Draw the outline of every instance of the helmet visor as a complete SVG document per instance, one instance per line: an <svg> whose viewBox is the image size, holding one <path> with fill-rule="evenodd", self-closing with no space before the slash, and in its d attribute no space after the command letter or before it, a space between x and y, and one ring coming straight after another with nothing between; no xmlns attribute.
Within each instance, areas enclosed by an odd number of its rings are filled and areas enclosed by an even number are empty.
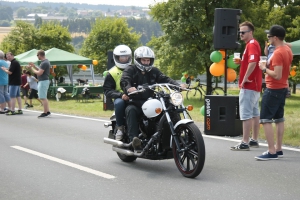
<svg viewBox="0 0 300 200"><path fill-rule="evenodd" d="M131 59L131 55L125 55L117 56L116 54L115 58L118 63L123 64L129 63Z"/></svg>

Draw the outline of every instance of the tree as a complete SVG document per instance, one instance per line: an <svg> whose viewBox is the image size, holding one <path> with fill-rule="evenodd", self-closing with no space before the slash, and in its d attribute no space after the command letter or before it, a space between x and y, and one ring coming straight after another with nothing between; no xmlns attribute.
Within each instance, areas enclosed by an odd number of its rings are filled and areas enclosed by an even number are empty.
<svg viewBox="0 0 300 200"><path fill-rule="evenodd" d="M16 21L16 26L4 39L0 46L1 49L5 52L9 51L14 53L14 56L33 49L42 49L46 50L50 49L54 47L70 52L74 52L74 47L70 44L71 40L71 36L67 28L62 27L58 22L48 22L41 25L39 29L35 28L32 24L26 22ZM60 67L56 68L55 72L58 77L67 74L67 70L66 67Z"/></svg>
<svg viewBox="0 0 300 200"><path fill-rule="evenodd" d="M180 77L182 72L186 71L190 74L196 75L205 71L207 76L207 85L211 86L212 77L209 70L211 63L209 56L213 50L213 36L214 14L215 8L234 8L243 10L243 19L251 19L251 16L257 15L259 9L258 1L239 0L227 1L220 0L212 1L207 1L191 0L187 1L183 0L169 0L168 2L158 3L151 7L151 14L155 20L159 22L165 35L158 41L150 42L149 44L154 45L156 56L164 59L159 59L161 67L165 69L178 69L171 72L173 72L172 76ZM206 92L210 94L211 90Z"/></svg>
<svg viewBox="0 0 300 200"><path fill-rule="evenodd" d="M18 19L19 18L25 18L27 16L27 12L26 8L22 7L20 8L16 11Z"/></svg>
<svg viewBox="0 0 300 200"><path fill-rule="evenodd" d="M133 28L129 28L126 22L126 19L122 18L115 18L110 17L106 18L98 18L92 26L91 31L89 35L85 40L83 46L81 50L81 54L94 60L98 60L98 64L95 68L95 72L100 73L106 70L107 66L107 52L113 50L117 45L124 44L129 46L133 51L139 45L139 41L140 35L136 33L131 32Z"/></svg>
<svg viewBox="0 0 300 200"><path fill-rule="evenodd" d="M11 7L7 6L1 6L0 4L0 20L6 20L10 21L13 20L13 11Z"/></svg>

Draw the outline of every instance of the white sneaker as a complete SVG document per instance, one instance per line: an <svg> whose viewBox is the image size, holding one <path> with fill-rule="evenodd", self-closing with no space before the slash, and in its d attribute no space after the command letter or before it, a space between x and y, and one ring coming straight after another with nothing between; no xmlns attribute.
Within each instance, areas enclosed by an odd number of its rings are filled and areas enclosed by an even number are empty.
<svg viewBox="0 0 300 200"><path fill-rule="evenodd" d="M121 129L123 128L118 128L117 132L116 133L115 140L121 141L123 138L123 133Z"/></svg>

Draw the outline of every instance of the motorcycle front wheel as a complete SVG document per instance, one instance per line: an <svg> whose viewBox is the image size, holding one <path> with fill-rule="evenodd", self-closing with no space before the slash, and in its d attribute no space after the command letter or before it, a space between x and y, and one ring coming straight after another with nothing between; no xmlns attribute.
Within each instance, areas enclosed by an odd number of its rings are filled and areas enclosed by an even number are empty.
<svg viewBox="0 0 300 200"><path fill-rule="evenodd" d="M182 175L189 178L193 178L199 175L203 168L205 161L205 147L203 138L201 133L198 127L194 123L182 124L177 127L175 131L178 137L179 143L179 149L178 149L173 137L173 154L175 163L178 169Z"/></svg>

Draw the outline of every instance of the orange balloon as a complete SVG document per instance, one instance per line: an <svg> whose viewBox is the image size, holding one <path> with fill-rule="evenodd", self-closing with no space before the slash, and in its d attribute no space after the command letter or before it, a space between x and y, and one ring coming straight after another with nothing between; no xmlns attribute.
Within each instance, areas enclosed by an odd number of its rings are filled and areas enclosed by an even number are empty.
<svg viewBox="0 0 300 200"><path fill-rule="evenodd" d="M88 68L87 67L86 65L82 65L81 69L84 71Z"/></svg>
<svg viewBox="0 0 300 200"><path fill-rule="evenodd" d="M290 74L293 78L296 74L296 71L292 70L291 69Z"/></svg>
<svg viewBox="0 0 300 200"><path fill-rule="evenodd" d="M222 54L222 58L225 58L225 50L220 50L218 51Z"/></svg>
<svg viewBox="0 0 300 200"><path fill-rule="evenodd" d="M233 82L235 80L237 76L236 71L230 68L227 68L227 81L229 82Z"/></svg>
<svg viewBox="0 0 300 200"><path fill-rule="evenodd" d="M97 65L98 63L98 61L97 60L93 60L93 65Z"/></svg>
<svg viewBox="0 0 300 200"><path fill-rule="evenodd" d="M213 63L210 67L210 73L214 76L220 76L224 74L225 70L225 66L221 63L220 62L218 63Z"/></svg>

